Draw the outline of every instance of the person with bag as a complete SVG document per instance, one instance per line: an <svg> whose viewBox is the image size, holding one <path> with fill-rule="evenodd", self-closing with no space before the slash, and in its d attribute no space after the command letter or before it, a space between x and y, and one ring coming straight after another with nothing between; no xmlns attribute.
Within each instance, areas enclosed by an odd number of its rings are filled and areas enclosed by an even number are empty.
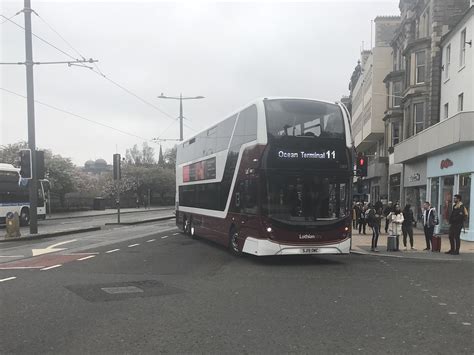
<svg viewBox="0 0 474 355"><path fill-rule="evenodd" d="M407 204L404 209L403 211L403 215L404 221L403 219L402 227L403 241L404 249L407 250L407 235L409 238L411 248L411 250L416 250L414 249L413 240L413 226L415 222L414 219L414 214L412 210L411 209L411 205Z"/></svg>
<svg viewBox="0 0 474 355"><path fill-rule="evenodd" d="M438 218L436 214L436 210L430 206L430 202L426 201L424 202L423 221L424 231L426 244L426 248L423 250L427 251L431 250L431 242L433 235L434 231L434 227L439 223Z"/></svg>
<svg viewBox="0 0 474 355"><path fill-rule="evenodd" d="M371 204L369 204L369 208L367 212L367 221L368 225L372 228L372 234L371 251L376 252L378 252L377 247L378 240L380 232L380 223L381 217L380 215Z"/></svg>
<svg viewBox="0 0 474 355"><path fill-rule="evenodd" d="M390 233L389 238L394 237L396 238L395 248L393 248L394 252L399 250L399 235L402 223L403 223L404 219L403 214L401 210L399 205L397 204L394 208L392 212L388 215L389 223L389 231ZM393 249L389 248L388 242L387 247L388 251Z"/></svg>
<svg viewBox="0 0 474 355"><path fill-rule="evenodd" d="M450 213L449 222L450 225L449 232L450 250L445 254L459 255L460 245L460 237L461 231L464 225L464 222L468 216L468 212L466 208L462 202L462 196L457 193L454 197L454 202L451 214Z"/></svg>

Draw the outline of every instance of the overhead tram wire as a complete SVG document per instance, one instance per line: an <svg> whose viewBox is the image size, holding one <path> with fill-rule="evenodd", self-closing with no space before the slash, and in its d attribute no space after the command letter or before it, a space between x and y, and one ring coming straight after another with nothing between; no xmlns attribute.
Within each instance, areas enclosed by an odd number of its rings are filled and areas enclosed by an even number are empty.
<svg viewBox="0 0 474 355"><path fill-rule="evenodd" d="M150 102L144 99L130 90L123 86L104 74L96 65L97 71L92 68L86 67L91 70L96 74L102 77L132 96L149 106L153 108L170 119L175 119L169 114ZM72 59L77 60L74 56L62 50L48 41L37 35L32 33L33 36L57 50ZM17 23L9 19L2 15L0 15L6 19L5 21L9 21L21 29L25 30L25 28ZM73 48L76 53L83 57L78 51ZM53 31L58 32L53 30L51 26L50 26Z"/></svg>
<svg viewBox="0 0 474 355"><path fill-rule="evenodd" d="M8 18L5 16L0 14L0 17L3 17L4 19L0 24L1 25L2 25L6 22L7 22L21 13L21 11L18 12L10 17Z"/></svg>
<svg viewBox="0 0 474 355"><path fill-rule="evenodd" d="M35 102L39 104L62 113L81 119L100 126L116 131L123 134L131 136L135 138L138 138L144 141L155 142L151 139L140 136L134 134L114 127L85 117L63 109L57 107L40 101L35 99ZM0 90L4 91L13 95L15 95L26 99L28 97L26 96L7 89L0 87Z"/></svg>

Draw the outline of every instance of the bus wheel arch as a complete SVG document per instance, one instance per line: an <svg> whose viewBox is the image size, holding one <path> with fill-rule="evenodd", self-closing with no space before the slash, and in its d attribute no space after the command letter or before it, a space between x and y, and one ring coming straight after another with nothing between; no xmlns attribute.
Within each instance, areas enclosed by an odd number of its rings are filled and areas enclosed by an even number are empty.
<svg viewBox="0 0 474 355"><path fill-rule="evenodd" d="M238 256L242 255L242 251L239 248L239 233L237 227L233 224L232 224L229 230L229 242L228 246L231 253L234 255Z"/></svg>
<svg viewBox="0 0 474 355"><path fill-rule="evenodd" d="M29 208L27 207L23 207L21 210L19 218L20 218L20 224L21 226L25 226L29 225L30 219Z"/></svg>

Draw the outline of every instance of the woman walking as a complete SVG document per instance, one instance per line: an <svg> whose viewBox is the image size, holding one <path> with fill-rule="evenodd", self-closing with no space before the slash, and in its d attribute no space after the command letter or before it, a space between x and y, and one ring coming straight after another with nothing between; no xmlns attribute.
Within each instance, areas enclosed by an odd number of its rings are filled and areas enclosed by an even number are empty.
<svg viewBox="0 0 474 355"><path fill-rule="evenodd" d="M407 235L409 238L411 248L411 250L416 250L414 249L413 240L413 233L414 215L410 204L407 204L404 209L403 212L403 217L404 219L402 225L403 241L404 249L407 250Z"/></svg>

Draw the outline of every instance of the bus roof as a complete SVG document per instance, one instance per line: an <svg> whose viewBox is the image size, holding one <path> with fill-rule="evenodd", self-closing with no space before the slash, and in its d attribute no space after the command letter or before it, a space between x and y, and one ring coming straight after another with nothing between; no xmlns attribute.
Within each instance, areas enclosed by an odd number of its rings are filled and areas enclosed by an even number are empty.
<svg viewBox="0 0 474 355"><path fill-rule="evenodd" d="M251 105L264 102L266 100L304 100L315 101L335 105L339 105L339 102L335 101L330 101L311 98L293 97L278 97L261 97L253 100L242 106L238 109L233 111L225 116L227 118L239 113ZM178 143L178 146L182 145L195 137L199 136L202 133L221 122L222 120L221 118L220 120L210 125L204 129L198 132L192 136Z"/></svg>
<svg viewBox="0 0 474 355"><path fill-rule="evenodd" d="M19 168L15 168L12 164L2 163L0 163L0 171L10 171L19 172L20 169Z"/></svg>

